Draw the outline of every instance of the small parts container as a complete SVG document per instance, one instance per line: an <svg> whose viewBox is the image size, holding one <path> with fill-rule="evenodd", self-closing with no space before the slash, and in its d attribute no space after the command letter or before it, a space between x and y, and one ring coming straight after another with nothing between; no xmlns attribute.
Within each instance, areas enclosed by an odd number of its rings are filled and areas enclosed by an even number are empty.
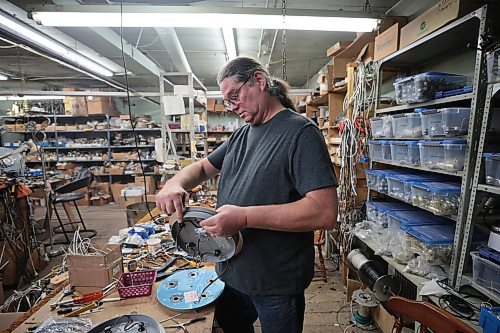
<svg viewBox="0 0 500 333"><path fill-rule="evenodd" d="M378 192L387 194L388 192L387 180L387 176L401 173L400 171L390 170L386 170L364 169L367 181L367 187Z"/></svg>
<svg viewBox="0 0 500 333"><path fill-rule="evenodd" d="M420 165L430 169L440 169L450 171L459 171L463 170L465 159L465 154L467 145L465 140L454 140L432 141L421 140L418 143L420 155Z"/></svg>
<svg viewBox="0 0 500 333"><path fill-rule="evenodd" d="M407 174L393 174L387 176L388 195L408 203L411 203L411 185L416 184L427 182L435 182L440 180L443 178L433 175Z"/></svg>
<svg viewBox="0 0 500 333"><path fill-rule="evenodd" d="M448 216L457 215L460 197L461 188L459 183L439 182L427 182L425 183L412 184L411 189L411 201L413 205L432 212L437 215Z"/></svg>
<svg viewBox="0 0 500 333"><path fill-rule="evenodd" d="M428 136L437 137L453 137L467 134L471 108L444 108L440 109L422 112L422 118L425 118L425 122L427 127L426 131Z"/></svg>
<svg viewBox="0 0 500 333"><path fill-rule="evenodd" d="M443 144L445 159L445 164L441 169L452 171L459 171L463 170L465 161L465 156L467 144L465 140L444 140Z"/></svg>
<svg viewBox="0 0 500 333"><path fill-rule="evenodd" d="M497 49L487 54L486 58L488 77L488 83L496 83L500 82L500 49Z"/></svg>
<svg viewBox="0 0 500 333"><path fill-rule="evenodd" d="M405 228L409 227L425 225L450 224L450 220L446 218L434 215L429 212L420 210L414 210L412 211L393 211L387 214L388 216L388 227L397 230L401 228L405 229Z"/></svg>
<svg viewBox="0 0 500 333"><path fill-rule="evenodd" d="M373 161L382 161L382 145L381 141L371 140L368 141L370 158Z"/></svg>
<svg viewBox="0 0 500 333"><path fill-rule="evenodd" d="M455 224L449 223L448 224L426 225L406 227L402 229L406 231L405 238L405 242L408 250L416 254L423 256L429 264L433 265L448 264L451 260L454 238L455 228Z"/></svg>
<svg viewBox="0 0 500 333"><path fill-rule="evenodd" d="M370 118L371 129L373 138L381 138L392 137L393 135L392 118L391 116L388 116L384 117L374 117Z"/></svg>
<svg viewBox="0 0 500 333"><path fill-rule="evenodd" d="M399 79L394 83L396 100L397 104L404 104L424 102L435 98L436 92L443 92L462 88L466 86L468 78L465 76L435 72L427 72Z"/></svg>
<svg viewBox="0 0 500 333"><path fill-rule="evenodd" d="M416 113L420 113L421 117L420 118L422 131L422 135L428 135L428 124L427 117L424 113L428 111L435 111L435 109L417 108L415 108L414 111Z"/></svg>
<svg viewBox="0 0 500 333"><path fill-rule="evenodd" d="M391 141L390 144L392 161L395 163L401 164L416 165L420 165L420 160L419 147L417 141Z"/></svg>
<svg viewBox="0 0 500 333"><path fill-rule="evenodd" d="M130 298L134 297L147 296L151 294L153 285L156 279L157 271L153 270L149 270L147 271L140 271L122 274L118 282L117 287L118 292L121 298Z"/></svg>
<svg viewBox="0 0 500 333"><path fill-rule="evenodd" d="M500 186L500 153L494 154L488 153L483 154L485 162L485 168L486 184L496 186Z"/></svg>
<svg viewBox="0 0 500 333"><path fill-rule="evenodd" d="M391 144L391 141L385 140L381 140L382 152L382 161L392 162L391 147L390 142Z"/></svg>
<svg viewBox="0 0 500 333"><path fill-rule="evenodd" d="M407 204L394 202L388 202L366 201L367 213L367 219L384 227L388 225L389 214L392 212L397 211L415 210L415 208Z"/></svg>
<svg viewBox="0 0 500 333"><path fill-rule="evenodd" d="M394 137L399 138L418 138L422 136L421 117L420 113L416 112L414 113L409 113L397 115L393 115L392 124Z"/></svg>
<svg viewBox="0 0 500 333"><path fill-rule="evenodd" d="M480 257L479 252L473 251L470 253L473 261L473 280L479 284L490 290L497 292L497 294L500 289L500 265L497 264L487 259Z"/></svg>

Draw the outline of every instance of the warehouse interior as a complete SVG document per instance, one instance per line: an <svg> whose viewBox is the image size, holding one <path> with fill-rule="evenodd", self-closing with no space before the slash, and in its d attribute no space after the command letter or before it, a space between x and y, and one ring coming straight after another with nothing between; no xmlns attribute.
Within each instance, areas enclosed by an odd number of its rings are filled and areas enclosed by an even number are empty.
<svg viewBox="0 0 500 333"><path fill-rule="evenodd" d="M316 0L312 1L274 0L231 1L227 0L0 0L0 332L247 332L242 322L231 330L221 315L231 289L252 300L255 314L250 321L255 332L442 332L497 332L500 327L500 37L499 2L483 0ZM279 316L266 317L256 298L303 295L304 313L294 330L275 324L290 307L280 308ZM235 72L224 72L230 64L243 64L248 58L261 65L248 76L244 65ZM272 92L273 77L287 83L286 100ZM224 222L231 232L213 231L210 221ZM277 113L268 117L267 100L282 106ZM291 289L305 275L299 294L282 291ZM261 220L253 218L260 208L268 208ZM228 211L244 215L244 224ZM293 134L297 121L306 125ZM267 80L259 91L261 73ZM243 165L255 155L255 165ZM275 123L287 116L281 128ZM312 135L301 135L306 126ZM261 134L252 143L252 132ZM271 240L277 243L266 253ZM258 130L274 124L268 132Z"/></svg>

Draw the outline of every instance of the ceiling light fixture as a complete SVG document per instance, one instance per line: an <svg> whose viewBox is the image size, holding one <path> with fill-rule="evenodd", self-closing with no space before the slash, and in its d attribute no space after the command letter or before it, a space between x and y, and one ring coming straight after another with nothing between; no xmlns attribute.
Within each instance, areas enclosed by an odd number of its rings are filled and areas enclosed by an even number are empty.
<svg viewBox="0 0 500 333"><path fill-rule="evenodd" d="M4 27L16 35L19 35L40 47L44 49L47 49L68 60L97 74L109 77L113 76L113 72L84 56L47 37L42 33L37 31L17 22L11 16L0 11L0 27Z"/></svg>
<svg viewBox="0 0 500 333"><path fill-rule="evenodd" d="M378 19L374 18L348 17L308 16L288 15L285 24L281 15L267 14L239 14L215 13L123 13L123 20L119 13L104 12L33 12L33 18L45 26L64 27L119 27L122 22L124 27L190 27L213 28L284 29L291 30L332 31L365 32L373 31L377 27Z"/></svg>
<svg viewBox="0 0 500 333"><path fill-rule="evenodd" d="M0 80L8 80L8 77L4 75L0 74Z"/></svg>
<svg viewBox="0 0 500 333"><path fill-rule="evenodd" d="M233 28L222 27L222 31L226 48L227 56L228 56L228 60L231 60L237 57L237 54L235 41Z"/></svg>

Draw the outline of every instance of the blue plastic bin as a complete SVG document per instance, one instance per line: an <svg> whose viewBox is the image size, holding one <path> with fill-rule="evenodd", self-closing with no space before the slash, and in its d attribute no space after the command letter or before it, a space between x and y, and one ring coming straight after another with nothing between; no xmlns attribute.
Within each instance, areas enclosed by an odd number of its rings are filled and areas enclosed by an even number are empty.
<svg viewBox="0 0 500 333"><path fill-rule="evenodd" d="M413 205L432 212L437 215L446 216L450 216L457 215L460 197L461 189L460 183L442 182L426 182L422 183L411 184L411 199Z"/></svg>

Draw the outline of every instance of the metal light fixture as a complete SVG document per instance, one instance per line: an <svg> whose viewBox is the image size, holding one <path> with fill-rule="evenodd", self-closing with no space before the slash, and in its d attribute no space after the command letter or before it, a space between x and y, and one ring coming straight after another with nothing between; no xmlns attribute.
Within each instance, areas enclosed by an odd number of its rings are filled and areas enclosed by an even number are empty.
<svg viewBox="0 0 500 333"><path fill-rule="evenodd" d="M8 80L8 77L2 74L0 74L0 80Z"/></svg>

